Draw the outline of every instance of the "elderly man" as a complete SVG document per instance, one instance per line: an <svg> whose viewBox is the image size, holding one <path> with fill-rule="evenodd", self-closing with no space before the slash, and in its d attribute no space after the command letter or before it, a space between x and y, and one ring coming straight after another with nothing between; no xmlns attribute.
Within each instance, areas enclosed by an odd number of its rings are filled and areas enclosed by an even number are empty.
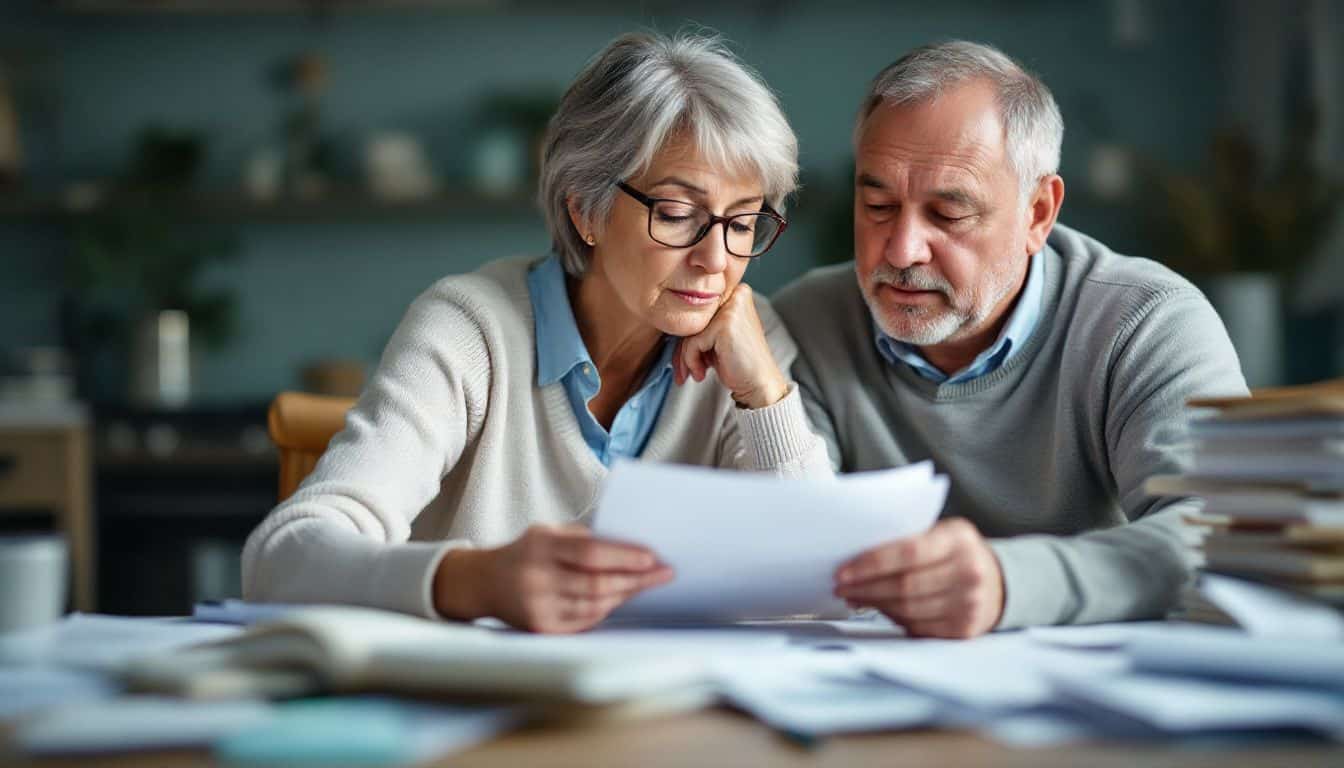
<svg viewBox="0 0 1344 768"><path fill-rule="evenodd" d="M1142 486L1154 474L1179 471L1183 403L1192 396L1243 394L1246 386L1224 327L1206 299L1190 283L1155 262L1122 256L1081 233L1056 225L1065 187L1057 172L1063 126L1056 102L1044 84L996 49L965 41L917 48L877 75L862 106L855 132L855 262L810 273L778 294L776 306L801 348L794 370L812 418L841 471L870 470L930 459L953 480L945 518L923 536L875 545L836 571L836 593L856 608L875 608L920 636L969 637L997 628L1157 617L1167 609L1192 567L1177 530L1192 501L1148 496Z"/></svg>

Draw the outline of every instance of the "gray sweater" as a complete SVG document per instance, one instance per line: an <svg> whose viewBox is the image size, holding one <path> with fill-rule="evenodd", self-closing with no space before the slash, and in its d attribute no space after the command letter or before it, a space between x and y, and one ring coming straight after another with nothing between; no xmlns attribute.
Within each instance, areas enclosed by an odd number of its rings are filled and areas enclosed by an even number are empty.
<svg viewBox="0 0 1344 768"><path fill-rule="evenodd" d="M1099 242L1057 225L1043 251L1046 284L1040 321L1023 348L992 373L964 383L940 385L884 360L875 347L873 324L850 264L815 270L781 291L774 303L800 348L794 371L814 426L827 442L834 465L845 472L885 468L930 459L953 480L945 515L964 516L990 538L1005 577L1006 601L999 628L1133 619L1162 616L1191 572L1193 559L1178 533L1182 516L1194 500L1150 497L1142 489L1148 476L1183 470L1184 401L1193 396L1245 394L1247 388L1223 324L1203 295L1186 280L1153 261L1117 255Z"/></svg>

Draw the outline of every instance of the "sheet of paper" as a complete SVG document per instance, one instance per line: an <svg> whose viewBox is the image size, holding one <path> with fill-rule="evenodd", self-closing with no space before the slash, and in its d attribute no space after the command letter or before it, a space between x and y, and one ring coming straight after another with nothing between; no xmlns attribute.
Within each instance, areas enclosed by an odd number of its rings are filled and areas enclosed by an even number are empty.
<svg viewBox="0 0 1344 768"><path fill-rule="evenodd" d="M796 738L811 739L834 734L904 729L932 725L938 721L943 706L933 697L889 684L866 673L858 659L851 654L796 649L790 652L756 655L719 668L718 676L720 691L728 701L769 725Z"/></svg>
<svg viewBox="0 0 1344 768"><path fill-rule="evenodd" d="M57 707L107 698L117 694L121 688L107 676L94 672L46 666L0 666L0 721L30 715Z"/></svg>
<svg viewBox="0 0 1344 768"><path fill-rule="evenodd" d="M1100 677L1054 669L1050 674L1054 685L1067 700L1132 719L1169 734L1262 729L1305 728L1336 739L1344 739L1344 699L1329 691L1246 683L1138 673Z"/></svg>
<svg viewBox="0 0 1344 768"><path fill-rule="evenodd" d="M234 599L228 599L220 601L210 601L197 603L193 608L193 621L228 624L248 625L282 618L306 607L300 604L257 603Z"/></svg>
<svg viewBox="0 0 1344 768"><path fill-rule="evenodd" d="M211 624L196 624L181 619L133 618L91 614L73 614L53 624L0 634L0 664L41 664L93 669L110 670L134 659L198 643L221 639L241 632L240 627Z"/></svg>
<svg viewBox="0 0 1344 768"><path fill-rule="evenodd" d="M272 706L264 702L246 700L203 703L163 697L128 696L59 708L46 715L22 722L14 735L14 743L22 751L31 755L82 754L206 746L228 734L265 721L272 713Z"/></svg>
<svg viewBox="0 0 1344 768"><path fill-rule="evenodd" d="M511 707L460 706L369 696L304 700L279 705L272 716L254 726L236 731L216 744L215 754L232 765L346 765L391 766L419 764L435 760L487 740L523 722L523 711Z"/></svg>
<svg viewBox="0 0 1344 768"><path fill-rule="evenodd" d="M1206 631L1177 631L1166 634L1141 636L1130 643L1126 652L1136 670L1157 674L1192 676L1332 689L1337 695L1344 690L1344 642L1255 637L1236 630Z"/></svg>
<svg viewBox="0 0 1344 768"><path fill-rule="evenodd" d="M1125 622L1070 626L1048 626L1027 628L1024 633L1035 642L1046 645L1068 648L1101 650L1122 648L1138 636L1145 634L1169 634L1175 625L1164 621L1143 622Z"/></svg>
<svg viewBox="0 0 1344 768"><path fill-rule="evenodd" d="M824 646L828 649L851 648L865 642L877 642L905 638L907 634L904 628L875 612L856 615L846 619L779 619L747 620L728 623L711 621L701 622L661 622L632 619L612 619L583 634L587 636L630 632L632 637L639 637L641 633L667 633L670 638L681 632L692 638L703 638L720 645L725 641L737 641L759 648L762 641L799 646Z"/></svg>
<svg viewBox="0 0 1344 768"><path fill-rule="evenodd" d="M1121 736L1115 728L1109 729L1103 727L1093 719L1066 707L1051 706L1026 710L998 713L973 726L984 736L1007 745L1022 748L1040 748L1097 741L1107 738L1114 739Z"/></svg>
<svg viewBox="0 0 1344 768"><path fill-rule="evenodd" d="M1210 601L1226 613L1251 635L1302 640L1309 639L1344 641L1344 614L1327 605L1277 589L1245 580L1206 573L1200 576L1199 591Z"/></svg>
<svg viewBox="0 0 1344 768"><path fill-rule="evenodd" d="M1045 673L1047 669L1065 669L1100 677L1122 672L1129 664L1122 654L1112 651L1085 651L1039 646L1020 633L983 636L972 640L916 640L884 647L864 646L857 651L869 670L887 680L938 696L966 707L994 711L1046 706L1055 701L1054 689Z"/></svg>
<svg viewBox="0 0 1344 768"><path fill-rule="evenodd" d="M616 617L724 621L804 615L843 618L849 614L845 604L832 595L834 570L844 561L875 545L924 532L936 519L947 497L948 480L934 475L928 462L905 468L822 479L779 479L760 474L635 462L618 463L608 478L593 525L596 535L646 545L677 572L674 582L639 595L616 612Z"/></svg>

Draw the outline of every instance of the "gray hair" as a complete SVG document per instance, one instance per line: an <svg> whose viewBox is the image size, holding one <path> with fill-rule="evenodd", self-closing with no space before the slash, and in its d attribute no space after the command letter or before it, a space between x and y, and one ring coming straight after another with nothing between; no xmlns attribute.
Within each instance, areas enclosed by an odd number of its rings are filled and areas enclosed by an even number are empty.
<svg viewBox="0 0 1344 768"><path fill-rule="evenodd" d="M1041 80L998 49L984 44L955 40L920 47L906 54L875 77L863 102L856 123L854 137L856 145L867 117L882 104L896 106L930 101L954 86L973 80L986 80L996 91L1008 159L1020 179L1020 191L1025 198L1041 178L1058 172L1064 127L1062 117L1053 95Z"/></svg>
<svg viewBox="0 0 1344 768"><path fill-rule="evenodd" d="M767 203L782 214L785 199L797 188L797 140L775 97L759 76L740 62L716 36L689 34L670 38L652 33L632 33L617 38L589 62L568 89L548 126L540 166L539 202L545 214L554 249L568 274L578 276L584 273L592 252L569 218L568 202L571 198L582 215L599 225L608 218L616 191L614 183L644 173L666 141L685 136L716 166L759 176Z"/></svg>

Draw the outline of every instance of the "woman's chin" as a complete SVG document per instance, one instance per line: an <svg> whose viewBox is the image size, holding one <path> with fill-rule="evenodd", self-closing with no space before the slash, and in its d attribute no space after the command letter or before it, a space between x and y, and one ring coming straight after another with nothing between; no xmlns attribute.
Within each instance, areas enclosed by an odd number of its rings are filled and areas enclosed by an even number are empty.
<svg viewBox="0 0 1344 768"><path fill-rule="evenodd" d="M711 311L693 311L666 312L660 313L655 319L654 325L664 334L679 337L695 336L706 329L715 314Z"/></svg>

